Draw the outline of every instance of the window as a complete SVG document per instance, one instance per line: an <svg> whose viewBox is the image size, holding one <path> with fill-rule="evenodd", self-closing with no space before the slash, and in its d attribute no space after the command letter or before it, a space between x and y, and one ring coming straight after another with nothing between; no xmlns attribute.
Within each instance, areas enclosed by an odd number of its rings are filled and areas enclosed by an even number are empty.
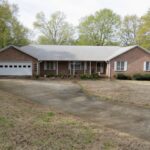
<svg viewBox="0 0 150 150"><path fill-rule="evenodd" d="M8 65L5 65L5 68L8 68Z"/></svg>
<svg viewBox="0 0 150 150"><path fill-rule="evenodd" d="M77 70L82 70L84 66L82 62L70 62L69 67L69 69L74 70L74 69Z"/></svg>
<svg viewBox="0 0 150 150"><path fill-rule="evenodd" d="M148 62L144 62L144 71L150 71L150 62L146 61Z"/></svg>
<svg viewBox="0 0 150 150"><path fill-rule="evenodd" d="M0 65L0 68L3 68L3 65Z"/></svg>
<svg viewBox="0 0 150 150"><path fill-rule="evenodd" d="M20 68L23 66L19 65L19 69Z"/></svg>
<svg viewBox="0 0 150 150"><path fill-rule="evenodd" d="M17 65L14 65L14 68L17 68Z"/></svg>
<svg viewBox="0 0 150 150"><path fill-rule="evenodd" d="M115 71L127 71L127 61L119 61L115 62L114 68L115 66Z"/></svg>
<svg viewBox="0 0 150 150"><path fill-rule="evenodd" d="M29 66L28 64L28 68L31 68L30 64Z"/></svg>
<svg viewBox="0 0 150 150"><path fill-rule="evenodd" d="M12 65L10 65L9 68L12 68Z"/></svg>
<svg viewBox="0 0 150 150"><path fill-rule="evenodd" d="M23 65L23 68L26 68L26 65Z"/></svg>
<svg viewBox="0 0 150 150"><path fill-rule="evenodd" d="M55 70L56 68L56 63L54 62L45 62L44 67L45 70Z"/></svg>

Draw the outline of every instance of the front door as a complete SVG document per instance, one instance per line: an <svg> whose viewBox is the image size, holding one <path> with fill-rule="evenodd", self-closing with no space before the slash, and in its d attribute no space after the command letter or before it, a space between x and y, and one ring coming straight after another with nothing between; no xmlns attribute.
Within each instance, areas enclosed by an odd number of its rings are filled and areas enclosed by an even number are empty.
<svg viewBox="0 0 150 150"><path fill-rule="evenodd" d="M98 62L97 65L97 71L101 73L102 75L104 72L104 63L102 62Z"/></svg>

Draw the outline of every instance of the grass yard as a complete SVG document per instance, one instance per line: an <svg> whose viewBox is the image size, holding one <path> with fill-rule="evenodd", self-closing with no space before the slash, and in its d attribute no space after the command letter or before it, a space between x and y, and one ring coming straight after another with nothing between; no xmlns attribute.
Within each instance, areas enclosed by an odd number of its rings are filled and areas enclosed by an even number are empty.
<svg viewBox="0 0 150 150"><path fill-rule="evenodd" d="M38 104L33 103L23 98L0 90L0 150L102 150L116 150L120 149L127 150L142 150L140 149L149 150L150 148L150 143L143 140L132 137L130 135L118 132L114 130L109 129L102 126L83 121L79 118L56 111L47 106L43 106Z"/></svg>
<svg viewBox="0 0 150 150"><path fill-rule="evenodd" d="M112 101L124 103L131 104L138 106L146 107L150 108L150 82L148 81L123 81L117 80L111 81L105 80L101 80L99 81L79 81L79 83L84 91L90 94L98 96L103 99Z"/></svg>

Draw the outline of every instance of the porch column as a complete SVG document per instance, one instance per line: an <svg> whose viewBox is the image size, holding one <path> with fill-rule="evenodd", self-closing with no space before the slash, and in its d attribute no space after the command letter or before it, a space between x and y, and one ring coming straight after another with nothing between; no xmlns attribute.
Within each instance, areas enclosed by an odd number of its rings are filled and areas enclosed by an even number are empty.
<svg viewBox="0 0 150 150"><path fill-rule="evenodd" d="M71 76L71 62L69 60L68 64L68 68Z"/></svg>
<svg viewBox="0 0 150 150"><path fill-rule="evenodd" d="M86 74L86 65L87 65L85 61L84 63L84 74Z"/></svg>
<svg viewBox="0 0 150 150"><path fill-rule="evenodd" d="M56 63L56 74L57 76L59 72L57 71L59 70L58 65L58 60Z"/></svg>
<svg viewBox="0 0 150 150"><path fill-rule="evenodd" d="M37 62L37 70L36 75L39 75L39 62Z"/></svg>
<svg viewBox="0 0 150 150"><path fill-rule="evenodd" d="M97 60L96 62L96 74L97 72Z"/></svg>
<svg viewBox="0 0 150 150"><path fill-rule="evenodd" d="M90 67L89 65L90 71L89 72L91 76L91 60L90 62Z"/></svg>
<svg viewBox="0 0 150 150"><path fill-rule="evenodd" d="M75 62L73 62L73 75L75 75Z"/></svg>

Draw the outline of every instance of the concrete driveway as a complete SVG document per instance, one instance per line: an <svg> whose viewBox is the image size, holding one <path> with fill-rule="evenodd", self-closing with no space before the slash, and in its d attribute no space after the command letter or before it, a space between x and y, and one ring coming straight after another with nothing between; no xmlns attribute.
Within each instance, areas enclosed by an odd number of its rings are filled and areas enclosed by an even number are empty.
<svg viewBox="0 0 150 150"><path fill-rule="evenodd" d="M92 96L87 96L82 90L79 85L68 81L40 81L24 80L20 80L2 79L0 82L0 90L3 90L23 97L28 99L42 104L49 105L55 108L68 113L81 117L90 121L96 122L102 125L125 132L148 141L150 141L150 109L142 108L134 106L131 106L124 104L113 103L101 100L99 98Z"/></svg>

